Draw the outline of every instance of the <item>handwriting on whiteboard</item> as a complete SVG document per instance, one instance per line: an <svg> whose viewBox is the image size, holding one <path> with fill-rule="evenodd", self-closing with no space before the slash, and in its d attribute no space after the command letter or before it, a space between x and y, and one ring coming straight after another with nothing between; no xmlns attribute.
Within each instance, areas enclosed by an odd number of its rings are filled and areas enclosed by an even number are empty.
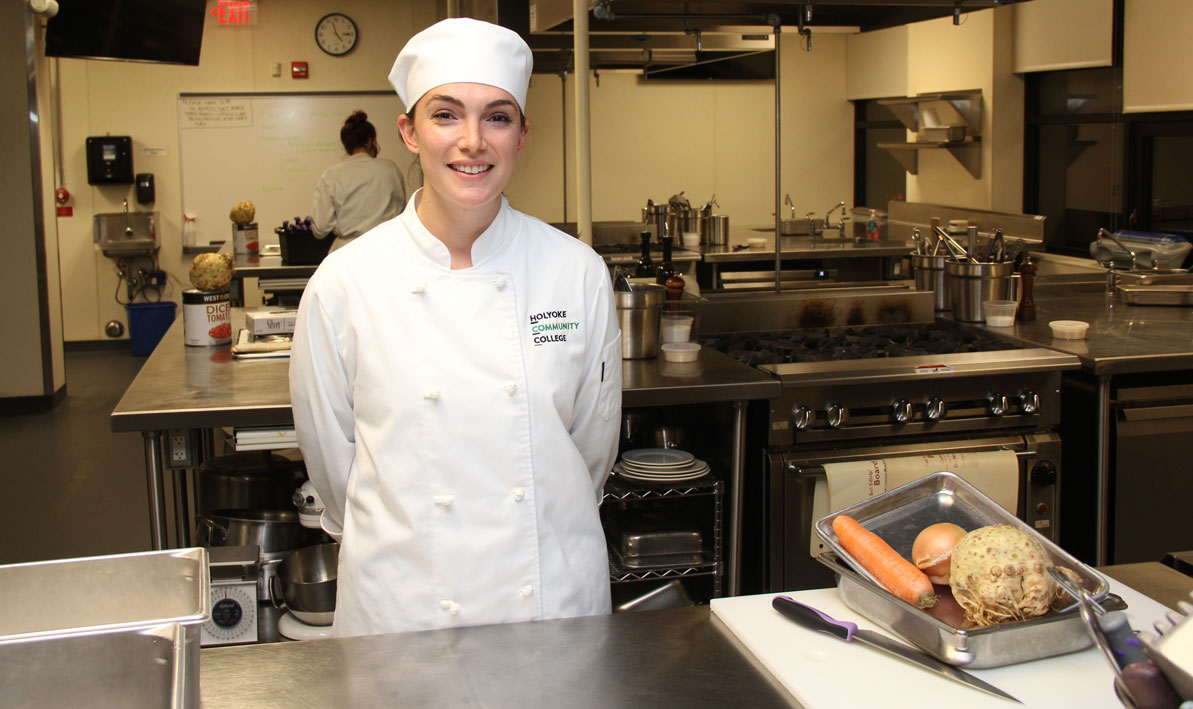
<svg viewBox="0 0 1193 709"><path fill-rule="evenodd" d="M179 100L180 127L187 128L245 127L253 124L251 101L248 97L242 98L212 98L184 98Z"/></svg>

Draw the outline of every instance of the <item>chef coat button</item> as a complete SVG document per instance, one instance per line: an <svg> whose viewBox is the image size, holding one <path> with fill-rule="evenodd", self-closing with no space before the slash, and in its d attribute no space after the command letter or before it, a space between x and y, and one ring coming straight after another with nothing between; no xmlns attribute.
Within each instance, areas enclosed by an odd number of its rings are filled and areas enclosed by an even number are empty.
<svg viewBox="0 0 1193 709"><path fill-rule="evenodd" d="M521 488L517 488L513 490L512 494L515 501L520 502L525 498L525 490Z"/></svg>
<svg viewBox="0 0 1193 709"><path fill-rule="evenodd" d="M460 608L460 604L450 600L441 600L440 605L441 609L448 611L452 616L458 615Z"/></svg>
<svg viewBox="0 0 1193 709"><path fill-rule="evenodd" d="M435 504L447 508L451 507L454 502L454 497L451 495L438 495L433 498Z"/></svg>
<svg viewBox="0 0 1193 709"><path fill-rule="evenodd" d="M437 390L428 390L423 393L423 398L429 400L437 400L441 393Z"/></svg>
<svg viewBox="0 0 1193 709"><path fill-rule="evenodd" d="M426 284L421 283L415 285L412 290L412 294L417 295L423 295L426 290Z"/></svg>
<svg viewBox="0 0 1193 709"><path fill-rule="evenodd" d="M505 385L504 389L508 396L512 396L516 393L517 389L517 384L512 383Z"/></svg>
<svg viewBox="0 0 1193 709"><path fill-rule="evenodd" d="M533 593L533 588L531 585L527 585L522 588L520 592L523 598L529 598Z"/></svg>
<svg viewBox="0 0 1193 709"><path fill-rule="evenodd" d="M500 277L495 280L495 286L498 291L500 291L504 289L507 283L506 279L504 277Z"/></svg>

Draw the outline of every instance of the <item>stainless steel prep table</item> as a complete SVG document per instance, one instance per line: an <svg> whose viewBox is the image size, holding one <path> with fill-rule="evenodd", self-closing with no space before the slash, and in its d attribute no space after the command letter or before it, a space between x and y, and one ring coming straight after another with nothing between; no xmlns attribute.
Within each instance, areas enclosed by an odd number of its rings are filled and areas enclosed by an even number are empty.
<svg viewBox="0 0 1193 709"><path fill-rule="evenodd" d="M646 706L780 707L801 706L704 606L687 608L362 637L205 649L201 651L201 701L204 708L274 706L282 702L294 706L390 707L395 706L531 707L558 706L601 709ZM1193 590L1193 578L1153 562L1100 568L1104 572L1171 608Z"/></svg>
<svg viewBox="0 0 1193 709"><path fill-rule="evenodd" d="M708 607L686 608L383 635L206 649L200 653L201 706L206 708L275 706L424 707L557 707L607 709L618 707L663 706L787 707L799 705L710 615Z"/></svg>
<svg viewBox="0 0 1193 709"><path fill-rule="evenodd" d="M1037 279L1034 291L1037 318L1031 322L1016 322L1013 327L991 327L983 325L968 325L1028 346L1045 347L1075 355L1081 360L1083 370L1096 378L1096 421L1095 461L1097 485L1096 563L1106 563L1109 540L1111 401L1111 377L1118 375L1193 370L1193 308L1127 305L1106 293L1104 277L1092 282L1051 283ZM1053 320L1079 320L1090 324L1084 340L1053 339L1048 323Z"/></svg>
<svg viewBox="0 0 1193 709"><path fill-rule="evenodd" d="M260 306L263 291L280 291L301 294L310 276L315 272L317 265L292 265L283 263L280 253L273 251L279 248L275 245L262 247L271 250L270 253L246 254L235 254L232 288L233 304Z"/></svg>
<svg viewBox="0 0 1193 709"><path fill-rule="evenodd" d="M208 348L186 347L183 342L183 318L176 319L110 415L113 432L140 431L144 439L153 549L168 546L163 438L171 430L198 431L223 427L293 427L288 381L288 359L234 359L228 347ZM734 405L730 481L730 507L734 510L730 528L728 591L735 594L739 576L741 501L740 493L744 468L745 408L748 400L773 398L779 394L782 385L767 374L706 347L694 363L671 363L659 358L623 361L623 402L626 407L722 402ZM176 541L179 547L189 544L188 485L175 483L173 499ZM243 309L233 309L232 330L236 333L243 325Z"/></svg>

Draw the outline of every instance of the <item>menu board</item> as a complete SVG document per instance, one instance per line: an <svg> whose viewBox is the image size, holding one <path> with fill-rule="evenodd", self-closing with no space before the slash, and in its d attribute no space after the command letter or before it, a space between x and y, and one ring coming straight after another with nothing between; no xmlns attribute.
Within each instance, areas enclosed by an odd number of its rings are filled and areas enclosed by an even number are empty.
<svg viewBox="0 0 1193 709"><path fill-rule="evenodd" d="M346 156L338 135L345 119L355 110L364 110L377 131L382 156L396 162L407 182L408 193L416 189L417 170L409 169L414 157L403 147L397 128L397 116L405 110L394 92L356 92L348 93L291 93L179 94L178 114L183 212L194 217L199 245L231 240L230 207L240 200L253 201L262 244L278 243L273 230L285 220L309 216L315 187L323 171Z"/></svg>

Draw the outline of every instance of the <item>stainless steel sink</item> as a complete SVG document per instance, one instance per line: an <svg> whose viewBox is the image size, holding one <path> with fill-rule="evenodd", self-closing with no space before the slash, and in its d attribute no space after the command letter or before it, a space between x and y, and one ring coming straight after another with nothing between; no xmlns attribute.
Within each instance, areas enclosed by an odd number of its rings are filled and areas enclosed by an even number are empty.
<svg viewBox="0 0 1193 709"><path fill-rule="evenodd" d="M814 222L810 219L786 219L781 221L780 232L782 236L811 236L815 235ZM774 233L774 227L759 227L752 230L761 232Z"/></svg>
<svg viewBox="0 0 1193 709"><path fill-rule="evenodd" d="M114 258L126 258L151 255L160 247L156 238L156 226L159 222L158 212L116 212L95 214L93 220L93 235L94 241L106 256Z"/></svg>

